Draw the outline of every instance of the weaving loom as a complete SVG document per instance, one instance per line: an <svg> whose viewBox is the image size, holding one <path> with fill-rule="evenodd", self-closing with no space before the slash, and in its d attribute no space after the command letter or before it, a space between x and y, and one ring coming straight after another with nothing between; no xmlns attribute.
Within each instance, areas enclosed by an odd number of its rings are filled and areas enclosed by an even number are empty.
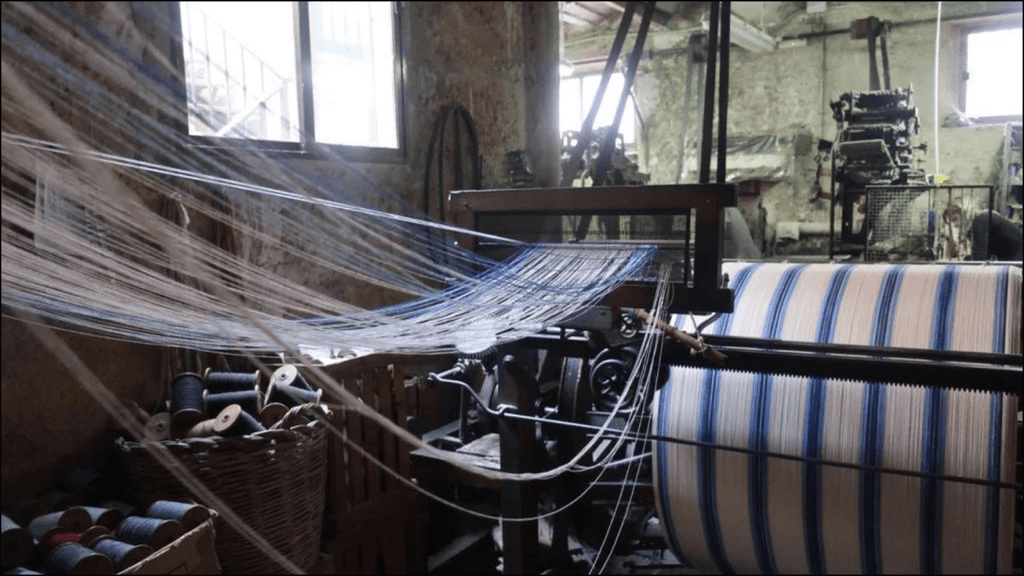
<svg viewBox="0 0 1024 576"><path fill-rule="evenodd" d="M576 465L563 491L588 494L590 510L572 512L575 534L598 552L592 566L602 566L617 541L621 549L653 547L648 535L660 533L680 561L701 571L782 573L1009 572L1011 564L1021 342L1021 269L1016 266L725 263L721 268L733 298L730 313L699 316L675 314L670 325L656 321L659 313L704 310L714 302L689 293L698 282L676 278L674 299L661 303L648 292L619 290L594 309L551 331L524 339L521 345L546 351L534 378L525 360L491 352L476 408L505 423L540 421L562 459ZM517 212L671 214L670 202L659 205L659 193L675 198L675 215L701 202L702 188L647 187L630 189L646 212L606 200L601 189L591 189L590 205L573 190L544 190L545 205L503 191L453 192L451 206L472 215ZM501 469L531 471L539 466L529 440L501 428ZM698 255L722 232L712 227L705 236L681 247L650 240L675 267ZM532 550L532 529L506 523L505 555ZM469 454L487 428L468 426L464 417L458 432ZM434 380L474 382L467 359ZM647 320L669 335L652 345L639 334ZM505 517L536 515L535 507L503 510ZM629 311L643 302L654 302L651 313ZM555 496L555 509L569 505Z"/></svg>

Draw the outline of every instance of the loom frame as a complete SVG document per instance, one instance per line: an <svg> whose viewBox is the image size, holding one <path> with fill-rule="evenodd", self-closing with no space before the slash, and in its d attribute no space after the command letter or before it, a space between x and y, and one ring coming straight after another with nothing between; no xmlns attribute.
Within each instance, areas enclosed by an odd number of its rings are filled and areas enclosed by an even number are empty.
<svg viewBox="0 0 1024 576"><path fill-rule="evenodd" d="M724 253L724 208L737 206L737 190L735 184L680 184L672 185L505 189L451 191L447 208L454 217L456 226L477 231L481 216L526 215L675 215L693 212L694 241L650 242L659 248L659 252L682 253L684 265L668 306L669 312L732 312L732 292L722 278L722 257ZM641 307L648 305L654 294L654 286L652 282L638 281L625 284L606 298L606 306ZM475 252L485 247L474 237L462 236L458 242ZM576 241L581 245L601 246L602 242ZM608 240L605 244L627 244L632 242ZM689 258L684 255L692 255L693 265L689 265Z"/></svg>

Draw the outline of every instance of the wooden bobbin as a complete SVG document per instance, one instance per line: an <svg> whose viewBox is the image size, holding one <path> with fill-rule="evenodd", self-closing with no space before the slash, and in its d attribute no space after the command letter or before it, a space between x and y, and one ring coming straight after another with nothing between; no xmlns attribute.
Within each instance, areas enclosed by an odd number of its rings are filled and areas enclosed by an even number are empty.
<svg viewBox="0 0 1024 576"><path fill-rule="evenodd" d="M263 425L268 428L272 426L283 418L288 411L288 407L281 403L269 403L264 406L260 414L260 419Z"/></svg>
<svg viewBox="0 0 1024 576"><path fill-rule="evenodd" d="M193 503L162 500L158 500L151 505L147 511L147 517L165 519L176 520L182 524L186 530L192 530L210 518L210 513L209 509Z"/></svg>
<svg viewBox="0 0 1024 576"><path fill-rule="evenodd" d="M146 422L145 429L146 439L156 441L166 440L170 439L171 435L172 417L170 413L167 412L154 415Z"/></svg>
<svg viewBox="0 0 1024 576"><path fill-rule="evenodd" d="M206 389L203 393L203 399L205 408L207 412L216 411L218 412L228 405L234 404L238 404L246 411L255 416L259 414L262 407L264 405L263 398L258 386L244 391L220 393L212 393Z"/></svg>
<svg viewBox="0 0 1024 576"><path fill-rule="evenodd" d="M76 542L85 546L100 537L111 535L111 531L103 526L92 526L79 533L60 528L49 531L39 541L37 548L40 552L44 556L57 547L68 542Z"/></svg>
<svg viewBox="0 0 1024 576"><path fill-rule="evenodd" d="M50 550L44 563L44 569L47 573L70 574L113 574L115 569L113 562L107 557L76 542L66 542Z"/></svg>
<svg viewBox="0 0 1024 576"><path fill-rule="evenodd" d="M90 546L90 544L100 538L112 536L111 530L103 526L96 525L89 528L81 533L78 542L85 546Z"/></svg>
<svg viewBox="0 0 1024 576"><path fill-rule="evenodd" d="M120 510L113 508L109 508L86 506L82 506L90 515L93 524L101 526L110 529L115 529L118 524L123 520L125 516Z"/></svg>
<svg viewBox="0 0 1024 576"><path fill-rule="evenodd" d="M296 366L292 364L286 364L277 369L273 374L270 381L284 386L292 386L309 391L314 391L311 385L304 379Z"/></svg>
<svg viewBox="0 0 1024 576"><path fill-rule="evenodd" d="M33 554L34 543L31 533L6 516L2 514L2 541L0 545L2 549L2 566L5 568L17 566L28 560Z"/></svg>
<svg viewBox="0 0 1024 576"><path fill-rule="evenodd" d="M212 393L217 393L231 391L245 391L250 389L254 386L260 388L262 381L262 373L258 370L251 373L217 372L208 367L204 372L203 379L207 390Z"/></svg>
<svg viewBox="0 0 1024 576"><path fill-rule="evenodd" d="M109 536L103 536L87 545L92 549L110 558L119 572L144 560L154 553L154 549L150 546L145 544L137 545L126 543Z"/></svg>
<svg viewBox="0 0 1024 576"><path fill-rule="evenodd" d="M237 423L225 434L229 436L241 436L259 433L267 430L258 420L246 411L239 409L239 417Z"/></svg>
<svg viewBox="0 0 1024 576"><path fill-rule="evenodd" d="M147 544L155 550L159 550L181 537L185 532L183 525L175 520L170 520L132 516L127 518L117 527L116 536L119 540L132 544Z"/></svg>
<svg viewBox="0 0 1024 576"><path fill-rule="evenodd" d="M216 417L198 423L191 427L183 436L192 438L216 435L222 435L234 426L240 417L241 407L236 404L224 408Z"/></svg>
<svg viewBox="0 0 1024 576"><path fill-rule="evenodd" d="M80 533L92 525L91 515L82 507L72 507L62 511L49 513L35 518L29 524L29 531L40 543L44 542L46 536L61 532L66 533Z"/></svg>
<svg viewBox="0 0 1024 576"><path fill-rule="evenodd" d="M269 384L264 404L275 403L281 403L291 407L301 404L314 403L320 403L322 396L322 390L311 391L299 388L280 384L274 381Z"/></svg>

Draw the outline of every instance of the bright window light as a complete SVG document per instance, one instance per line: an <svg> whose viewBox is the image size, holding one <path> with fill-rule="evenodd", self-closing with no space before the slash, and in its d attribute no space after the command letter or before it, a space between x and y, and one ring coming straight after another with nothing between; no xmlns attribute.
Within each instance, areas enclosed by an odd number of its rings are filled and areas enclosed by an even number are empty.
<svg viewBox="0 0 1024 576"><path fill-rule="evenodd" d="M396 54L394 5L390 2L251 2L242 4L226 2L181 2L182 44L186 73L190 135L310 144L315 143L386 149L399 149L398 103L400 91ZM309 64L300 66L296 48L305 30L300 30L302 6L308 7ZM301 90L310 90L313 104L300 110ZM311 123L313 130L302 132Z"/></svg>
<svg viewBox="0 0 1024 576"><path fill-rule="evenodd" d="M293 142L299 142L301 124L299 120L293 7L290 2L269 2L247 3L243 10L234 2L181 2L181 10L190 135L244 138Z"/></svg>
<svg viewBox="0 0 1024 576"><path fill-rule="evenodd" d="M1022 116L1022 53L1022 28L1014 28L970 33L967 38L967 74L965 101L965 114L972 118Z"/></svg>
<svg viewBox="0 0 1024 576"><path fill-rule="evenodd" d="M591 107L601 79L601 74L578 77L562 78L560 86L560 132L581 131L586 115ZM614 120L615 112L625 79L622 73L615 73L611 77L607 86L602 104L594 123L594 129L611 126ZM632 99L627 101L619 129L627 146L635 144L636 119Z"/></svg>
<svg viewBox="0 0 1024 576"><path fill-rule="evenodd" d="M396 106L395 63L392 10L389 2L310 2L310 22L316 141L321 143L390 148L398 148Z"/></svg>

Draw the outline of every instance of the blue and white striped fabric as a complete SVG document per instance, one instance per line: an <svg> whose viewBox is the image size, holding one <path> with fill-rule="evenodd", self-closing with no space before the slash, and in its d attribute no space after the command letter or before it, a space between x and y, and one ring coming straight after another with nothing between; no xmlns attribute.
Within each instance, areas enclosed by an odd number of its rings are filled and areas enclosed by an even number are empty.
<svg viewBox="0 0 1024 576"><path fill-rule="evenodd" d="M702 571L732 573L1008 573L1012 566L1012 490L775 459L702 447L659 443L654 452L656 503L670 544L683 561ZM674 367L654 406L657 434L836 461L1012 482L1017 412L1016 396L883 383L751 374ZM709 333L810 342L988 352L1020 353L1021 272L1020 268L943 265L822 265L764 263L726 265L735 297L735 311L710 326Z"/></svg>

